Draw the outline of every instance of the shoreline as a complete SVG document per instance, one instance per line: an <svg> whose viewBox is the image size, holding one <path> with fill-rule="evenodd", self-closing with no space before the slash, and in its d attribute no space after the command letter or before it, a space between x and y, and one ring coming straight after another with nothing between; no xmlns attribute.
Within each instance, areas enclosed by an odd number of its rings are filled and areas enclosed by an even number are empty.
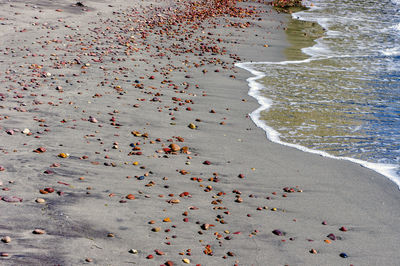
<svg viewBox="0 0 400 266"><path fill-rule="evenodd" d="M290 16L288 29L285 31L289 40L290 46L285 49L286 60L275 62L261 61L263 62L247 62L237 63L236 66L244 69L255 76L247 79L250 89L248 94L259 102L260 107L253 111L250 115L257 126L266 132L268 140L276 143L282 145L297 149L306 152L338 160L346 160L370 169L382 175L391 181L400 189L400 181L399 176L395 173L399 166L392 164L374 163L350 157L346 157L336 156L322 150L316 150L297 144L281 141L280 137L280 133L268 125L267 121L260 119L260 113L266 111L271 108L272 103L270 99L260 95L259 91L263 88L263 84L256 82L267 76L251 67L253 65L259 65L292 64L304 62L304 63L319 59L311 55L304 53L303 49L311 48L318 45L318 39L323 38L327 33L323 30L323 26L314 21L308 21L294 18L297 12L292 14L286 14ZM303 9L298 12L304 12ZM306 28L299 28L302 26Z"/></svg>
<svg viewBox="0 0 400 266"><path fill-rule="evenodd" d="M307 265L380 264L395 265L400 258L397 251L400 219L399 194L390 181L370 170L348 162L321 157L268 141L264 132L255 125L247 113L260 107L248 94L247 71L233 67L239 61L257 61L261 55L272 61L283 60L283 48L288 46L283 30L286 18L260 3L246 2L237 3L244 11L234 10L244 17L216 16L200 22L183 15L176 17L177 25L164 26L178 2L168 1L134 1L134 8L123 1L113 3L85 2L87 11L77 11L73 1L48 7L21 3L4 4L0 15L10 33L0 46L0 60L7 62L0 67L2 86L1 117L2 187L0 208L8 223L0 228L2 236L9 236L12 241L1 243L1 263L5 265L25 264L98 265L265 265ZM201 17L200 7L191 7L195 15ZM26 127L32 133L22 133ZM264 11L253 14L252 10Z"/></svg>

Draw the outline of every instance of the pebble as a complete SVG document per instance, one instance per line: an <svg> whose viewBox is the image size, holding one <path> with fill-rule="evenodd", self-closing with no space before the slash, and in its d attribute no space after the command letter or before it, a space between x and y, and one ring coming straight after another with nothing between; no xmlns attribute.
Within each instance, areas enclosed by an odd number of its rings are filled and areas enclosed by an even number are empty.
<svg viewBox="0 0 400 266"><path fill-rule="evenodd" d="M340 255L339 256L343 258L347 258L349 256L345 253L340 253Z"/></svg>
<svg viewBox="0 0 400 266"><path fill-rule="evenodd" d="M183 262L187 264L190 264L191 262L189 259L185 258L181 260L183 261Z"/></svg>
<svg viewBox="0 0 400 266"><path fill-rule="evenodd" d="M125 197L130 200L134 200L135 198L136 197L132 194L129 194Z"/></svg>
<svg viewBox="0 0 400 266"><path fill-rule="evenodd" d="M10 243L11 241L11 237L9 236L5 236L0 240L5 243Z"/></svg>
<svg viewBox="0 0 400 266"><path fill-rule="evenodd" d="M276 229L272 231L272 233L278 236L282 236L285 234L283 232L277 229Z"/></svg>
<svg viewBox="0 0 400 266"><path fill-rule="evenodd" d="M33 232L33 234L37 234L41 235L46 233L45 230L40 229L37 229L33 230L32 234Z"/></svg>
<svg viewBox="0 0 400 266"><path fill-rule="evenodd" d="M173 152L177 152L180 151L181 147L180 149L180 146L174 143L169 145L171 146L170 147Z"/></svg>
<svg viewBox="0 0 400 266"><path fill-rule="evenodd" d="M14 196L5 196L1 198L4 201L10 203L16 203L24 201L22 200L24 199Z"/></svg>
<svg viewBox="0 0 400 266"><path fill-rule="evenodd" d="M309 252L312 254L317 254L317 250L313 249L312 248Z"/></svg>
<svg viewBox="0 0 400 266"><path fill-rule="evenodd" d="M45 199L41 198L37 198L35 201L38 203L42 204L46 202Z"/></svg>
<svg viewBox="0 0 400 266"><path fill-rule="evenodd" d="M196 129L197 127L195 124L191 123L187 126L191 129Z"/></svg>
<svg viewBox="0 0 400 266"><path fill-rule="evenodd" d="M332 240L336 240L337 239L335 235L332 233L326 236L328 237L328 238Z"/></svg>
<svg viewBox="0 0 400 266"><path fill-rule="evenodd" d="M138 250L134 249L131 249L127 252L134 254L138 254Z"/></svg>
<svg viewBox="0 0 400 266"><path fill-rule="evenodd" d="M24 134L29 134L30 132L31 131L27 128L26 128L21 132Z"/></svg>

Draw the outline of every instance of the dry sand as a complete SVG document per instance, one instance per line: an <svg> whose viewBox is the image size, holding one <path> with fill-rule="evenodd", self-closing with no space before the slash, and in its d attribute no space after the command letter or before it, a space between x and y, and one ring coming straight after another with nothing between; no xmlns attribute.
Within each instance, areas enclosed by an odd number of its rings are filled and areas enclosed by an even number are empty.
<svg viewBox="0 0 400 266"><path fill-rule="evenodd" d="M0 5L0 107L1 195L0 209L2 217L0 235L11 237L0 243L1 265L173 265L186 265L185 258L192 265L399 265L400 199L398 188L383 176L353 163L324 158L269 142L262 131L246 115L259 106L247 94L249 73L234 67L236 61L277 61L283 59L282 52L286 45L284 28L287 17L277 14L266 4L254 2L237 4L244 9L226 14L215 12L213 18L201 18L201 11L192 23L193 12L202 6L183 9L192 13L173 16L188 1L84 1L85 7L73 6L74 1L3 1ZM173 143L187 148L172 153L168 145ZM44 230L43 234L33 234L34 229ZM45 199L45 203L36 203L37 198ZM187 127L193 122L195 129ZM339 257L346 252L347 258Z"/></svg>

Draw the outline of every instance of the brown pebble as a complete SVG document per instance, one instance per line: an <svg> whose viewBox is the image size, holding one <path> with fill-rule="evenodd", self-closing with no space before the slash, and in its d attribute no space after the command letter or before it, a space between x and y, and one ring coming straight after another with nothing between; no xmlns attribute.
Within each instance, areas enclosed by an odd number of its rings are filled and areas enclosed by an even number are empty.
<svg viewBox="0 0 400 266"><path fill-rule="evenodd" d="M93 262L93 259L90 258L86 258L85 261L88 262Z"/></svg>
<svg viewBox="0 0 400 266"><path fill-rule="evenodd" d="M313 249L312 248L309 252L313 254L317 254L317 250Z"/></svg>
<svg viewBox="0 0 400 266"><path fill-rule="evenodd" d="M39 229L35 229L35 231L34 229L32 233L35 234L45 234L46 233L45 230Z"/></svg>
<svg viewBox="0 0 400 266"><path fill-rule="evenodd" d="M7 236L5 236L0 240L5 243L10 243L11 241L11 237Z"/></svg>

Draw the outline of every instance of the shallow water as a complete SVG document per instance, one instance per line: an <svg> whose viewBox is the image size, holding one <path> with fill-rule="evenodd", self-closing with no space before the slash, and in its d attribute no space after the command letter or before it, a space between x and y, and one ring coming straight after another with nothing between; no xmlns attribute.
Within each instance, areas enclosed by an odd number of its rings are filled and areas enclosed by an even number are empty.
<svg viewBox="0 0 400 266"><path fill-rule="evenodd" d="M307 151L314 150L323 151L328 155L359 160L366 166L374 169L390 178L400 186L400 28L400 0L368 1L355 0L350 1L320 0L309 10L293 14L293 18L319 23L325 30L324 34L320 28L308 24L299 32L296 20L288 25L289 40L294 46L287 51L288 61L275 63L264 62L240 65L258 75L257 84L253 81L251 94L264 106L251 116L257 120L262 119L270 139L279 142L293 144L297 147ZM312 39L322 36L312 46ZM296 48L303 48L300 53Z"/></svg>

